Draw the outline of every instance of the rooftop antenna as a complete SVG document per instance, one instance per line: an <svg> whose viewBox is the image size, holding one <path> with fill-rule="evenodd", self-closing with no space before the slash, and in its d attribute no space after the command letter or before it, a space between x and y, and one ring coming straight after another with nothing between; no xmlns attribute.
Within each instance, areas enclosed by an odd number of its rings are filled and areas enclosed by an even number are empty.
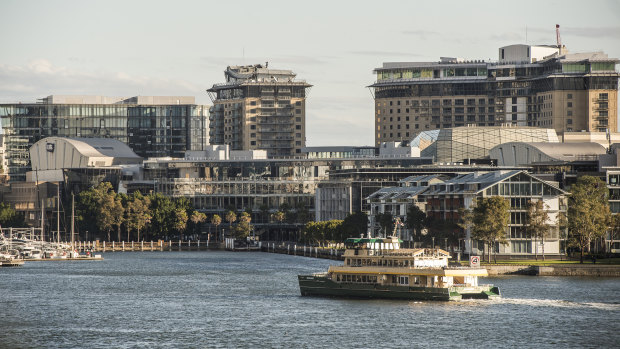
<svg viewBox="0 0 620 349"><path fill-rule="evenodd" d="M528 43L528 35L527 24L525 27L525 36L526 46Z"/></svg>

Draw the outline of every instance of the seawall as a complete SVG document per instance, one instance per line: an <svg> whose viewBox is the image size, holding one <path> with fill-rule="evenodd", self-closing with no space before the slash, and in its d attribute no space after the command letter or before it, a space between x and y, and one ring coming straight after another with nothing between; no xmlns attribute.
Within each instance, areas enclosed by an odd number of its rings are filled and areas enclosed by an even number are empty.
<svg viewBox="0 0 620 349"><path fill-rule="evenodd" d="M620 277L620 265L606 265L584 264L565 264L561 265L538 266L534 265L487 265L485 267L490 275L526 275L549 276L582 276L605 277Z"/></svg>

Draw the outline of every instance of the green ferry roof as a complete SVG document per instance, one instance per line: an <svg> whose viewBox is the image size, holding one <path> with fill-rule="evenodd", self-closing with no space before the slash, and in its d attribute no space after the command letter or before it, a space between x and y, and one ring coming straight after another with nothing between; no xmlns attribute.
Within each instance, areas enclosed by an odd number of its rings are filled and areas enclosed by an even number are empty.
<svg viewBox="0 0 620 349"><path fill-rule="evenodd" d="M385 239L387 238L348 238L345 240L345 244L355 244L370 243L393 242L391 238ZM401 243L404 241L398 238L398 242Z"/></svg>

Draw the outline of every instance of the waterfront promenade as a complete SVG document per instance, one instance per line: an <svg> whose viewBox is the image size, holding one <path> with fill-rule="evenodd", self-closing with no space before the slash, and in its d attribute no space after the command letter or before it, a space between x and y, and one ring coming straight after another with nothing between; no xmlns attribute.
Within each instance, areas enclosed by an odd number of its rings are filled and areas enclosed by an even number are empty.
<svg viewBox="0 0 620 349"><path fill-rule="evenodd" d="M614 264L594 264L590 263L580 264L578 262L557 264L553 261L530 264L526 260L521 264L507 264L499 263L482 265L487 268L489 275L525 275L548 276L585 276L608 277L620 277L620 265ZM226 244L212 241L159 241L123 242L106 242L96 241L75 243L76 249L82 252L100 253L115 252L158 252L224 250ZM274 242L259 242L259 250L264 252L336 260L343 260L344 249L316 247L293 243Z"/></svg>

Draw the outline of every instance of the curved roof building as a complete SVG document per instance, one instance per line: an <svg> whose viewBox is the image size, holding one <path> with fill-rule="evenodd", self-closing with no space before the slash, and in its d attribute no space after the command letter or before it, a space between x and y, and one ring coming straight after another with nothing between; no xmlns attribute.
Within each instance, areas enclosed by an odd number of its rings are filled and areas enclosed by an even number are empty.
<svg viewBox="0 0 620 349"><path fill-rule="evenodd" d="M469 126L425 131L412 140L412 144L421 144L421 157L433 157L435 161L440 163L461 162L471 159L481 159L489 157L489 151L494 147L500 144L510 142L542 142L559 143L558 138L554 130L534 127L520 126L489 126L483 127ZM422 144L426 145L423 149Z"/></svg>
<svg viewBox="0 0 620 349"><path fill-rule="evenodd" d="M606 148L600 144L591 142L577 143L552 143L530 142L509 142L495 146L489 153L490 158L497 159L497 166L523 166L538 163L564 162L581 161L592 161L597 160L599 155L606 154Z"/></svg>
<svg viewBox="0 0 620 349"><path fill-rule="evenodd" d="M130 164L138 164L142 162L142 158L137 155L125 144L117 140L108 138L79 138L47 137L35 143L30 149L31 162L33 171L57 170L71 168L84 168L107 167Z"/></svg>

